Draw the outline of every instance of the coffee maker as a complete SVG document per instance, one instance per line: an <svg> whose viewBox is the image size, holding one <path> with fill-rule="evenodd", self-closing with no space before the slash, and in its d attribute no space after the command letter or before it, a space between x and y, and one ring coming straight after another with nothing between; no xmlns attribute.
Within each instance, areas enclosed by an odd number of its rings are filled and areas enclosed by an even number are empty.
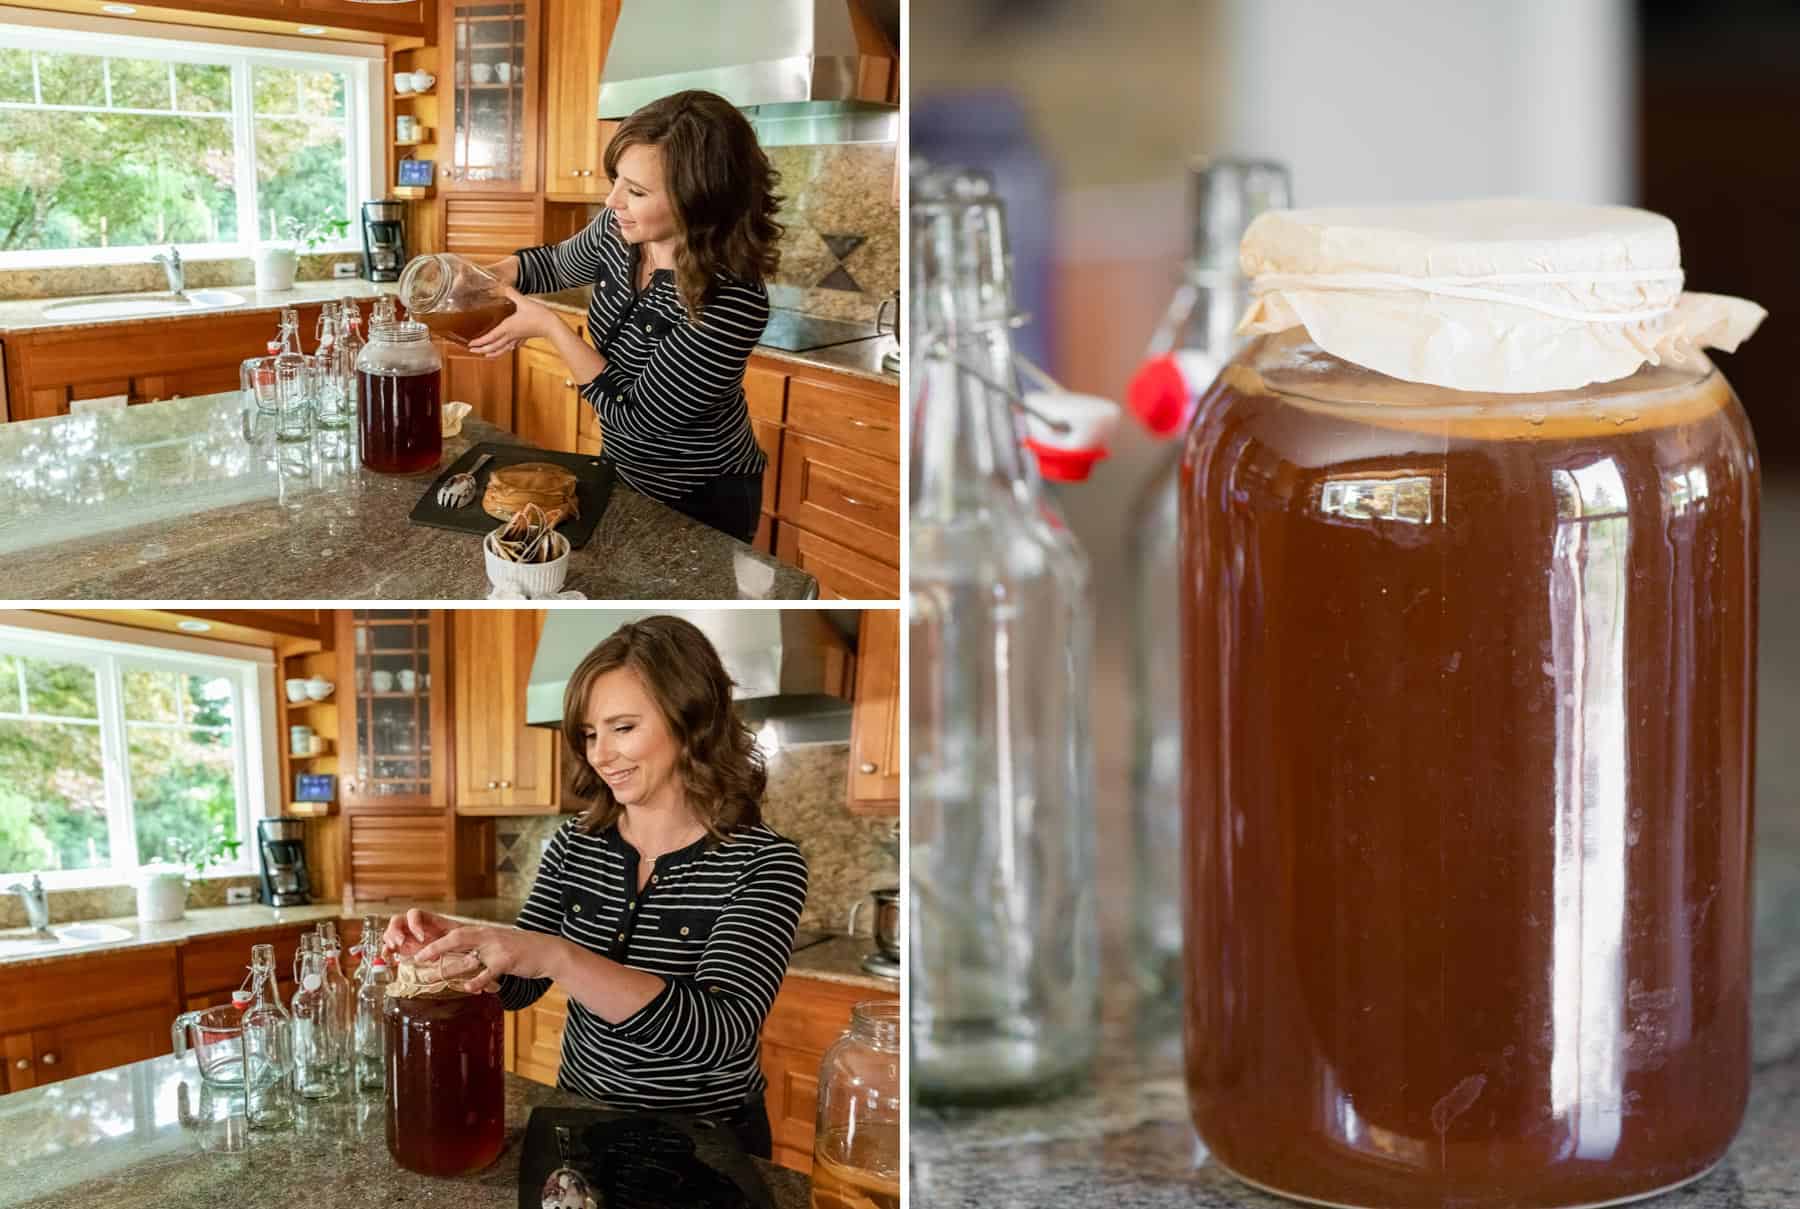
<svg viewBox="0 0 1800 1209"><path fill-rule="evenodd" d="M407 259L404 239L403 202L390 199L364 201L362 208L362 222L364 251L363 278L375 282L390 282L398 280Z"/></svg>
<svg viewBox="0 0 1800 1209"><path fill-rule="evenodd" d="M304 824L300 819L267 818L257 821L262 873L261 902L276 907L304 905L310 903L310 885L304 849Z"/></svg>

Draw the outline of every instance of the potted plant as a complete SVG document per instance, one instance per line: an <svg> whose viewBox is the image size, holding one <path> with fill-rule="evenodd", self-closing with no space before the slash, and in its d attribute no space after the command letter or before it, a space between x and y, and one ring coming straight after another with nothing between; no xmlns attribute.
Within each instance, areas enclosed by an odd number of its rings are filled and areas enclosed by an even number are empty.
<svg viewBox="0 0 1800 1209"><path fill-rule="evenodd" d="M258 245L255 256L255 286L260 291L282 291L292 289L297 271L301 244L310 252L329 239L342 237L348 231L348 221L343 219L314 219L304 220L291 216L277 219L271 216L271 225L275 233L274 240Z"/></svg>
<svg viewBox="0 0 1800 1209"><path fill-rule="evenodd" d="M208 867L236 856L242 845L242 841L226 838L222 828L216 827L204 840L171 837L163 847L170 858L144 867L138 890L138 918L145 922L170 922L184 918L187 886L186 869L192 867L194 877L202 877Z"/></svg>

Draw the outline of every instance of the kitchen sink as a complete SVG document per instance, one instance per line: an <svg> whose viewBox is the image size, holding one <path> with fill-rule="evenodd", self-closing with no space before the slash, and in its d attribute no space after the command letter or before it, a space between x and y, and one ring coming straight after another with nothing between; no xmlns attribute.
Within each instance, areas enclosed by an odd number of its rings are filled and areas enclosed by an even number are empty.
<svg viewBox="0 0 1800 1209"><path fill-rule="evenodd" d="M25 928L0 931L0 959L36 953L48 953L59 949L129 939L134 935L127 929L108 924L71 924L52 927L52 935L42 935Z"/></svg>
<svg viewBox="0 0 1800 1209"><path fill-rule="evenodd" d="M242 304L245 300L243 296L228 290L200 289L189 291L178 297L170 293L152 294L126 294L96 298L72 299L46 304L41 309L45 317L65 319L121 318L172 313L183 313Z"/></svg>

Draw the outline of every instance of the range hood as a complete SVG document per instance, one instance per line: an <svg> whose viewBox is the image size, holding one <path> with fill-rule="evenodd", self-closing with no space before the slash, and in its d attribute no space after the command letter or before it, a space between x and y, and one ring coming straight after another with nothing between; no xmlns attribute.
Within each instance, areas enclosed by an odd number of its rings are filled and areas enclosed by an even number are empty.
<svg viewBox="0 0 1800 1209"><path fill-rule="evenodd" d="M687 0L624 4L608 49L599 95L598 118L619 120L649 102L685 89L703 89L720 94L745 111L764 146L897 142L900 109L885 103L890 75L900 68L893 44L861 0Z"/></svg>
<svg viewBox="0 0 1800 1209"><path fill-rule="evenodd" d="M773 737L783 745L848 742L850 732L852 651L861 619L858 610L776 609L739 610L705 609L701 610L663 610L696 624L711 640L735 685L733 695L740 713L753 725L773 724ZM561 727L565 687L578 664L596 645L622 625L657 614L655 610L548 610L527 686L527 722L531 725Z"/></svg>

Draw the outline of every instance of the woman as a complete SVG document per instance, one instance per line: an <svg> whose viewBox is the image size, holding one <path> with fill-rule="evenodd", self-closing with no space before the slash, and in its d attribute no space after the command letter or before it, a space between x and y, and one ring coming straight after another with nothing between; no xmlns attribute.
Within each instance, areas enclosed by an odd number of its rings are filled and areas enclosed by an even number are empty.
<svg viewBox="0 0 1800 1209"><path fill-rule="evenodd" d="M777 177L742 113L716 94L688 90L651 103L626 118L606 149L605 170L614 183L602 215L562 244L524 249L489 269L505 283L518 312L470 344L471 351L495 356L534 336L553 343L601 423L605 454L630 486L747 543L756 535L766 458L754 439L742 387L747 360L768 322L768 297L763 283L778 264ZM521 296L593 286L586 328L591 346L544 306Z"/></svg>
<svg viewBox="0 0 1800 1209"><path fill-rule="evenodd" d="M390 921L383 944L422 959L472 951L485 968L470 988L496 988L507 1010L527 1008L555 981L570 998L558 1086L614 1108L676 1112L714 1119L732 1128L747 1151L768 1159L772 1141L759 1062L759 1032L786 970L807 887L807 865L797 847L760 822L766 773L749 728L733 709L730 680L709 640L687 620L661 615L621 627L586 656L567 684L562 731L572 793L589 808L554 833L516 927L465 926L416 908Z"/></svg>

